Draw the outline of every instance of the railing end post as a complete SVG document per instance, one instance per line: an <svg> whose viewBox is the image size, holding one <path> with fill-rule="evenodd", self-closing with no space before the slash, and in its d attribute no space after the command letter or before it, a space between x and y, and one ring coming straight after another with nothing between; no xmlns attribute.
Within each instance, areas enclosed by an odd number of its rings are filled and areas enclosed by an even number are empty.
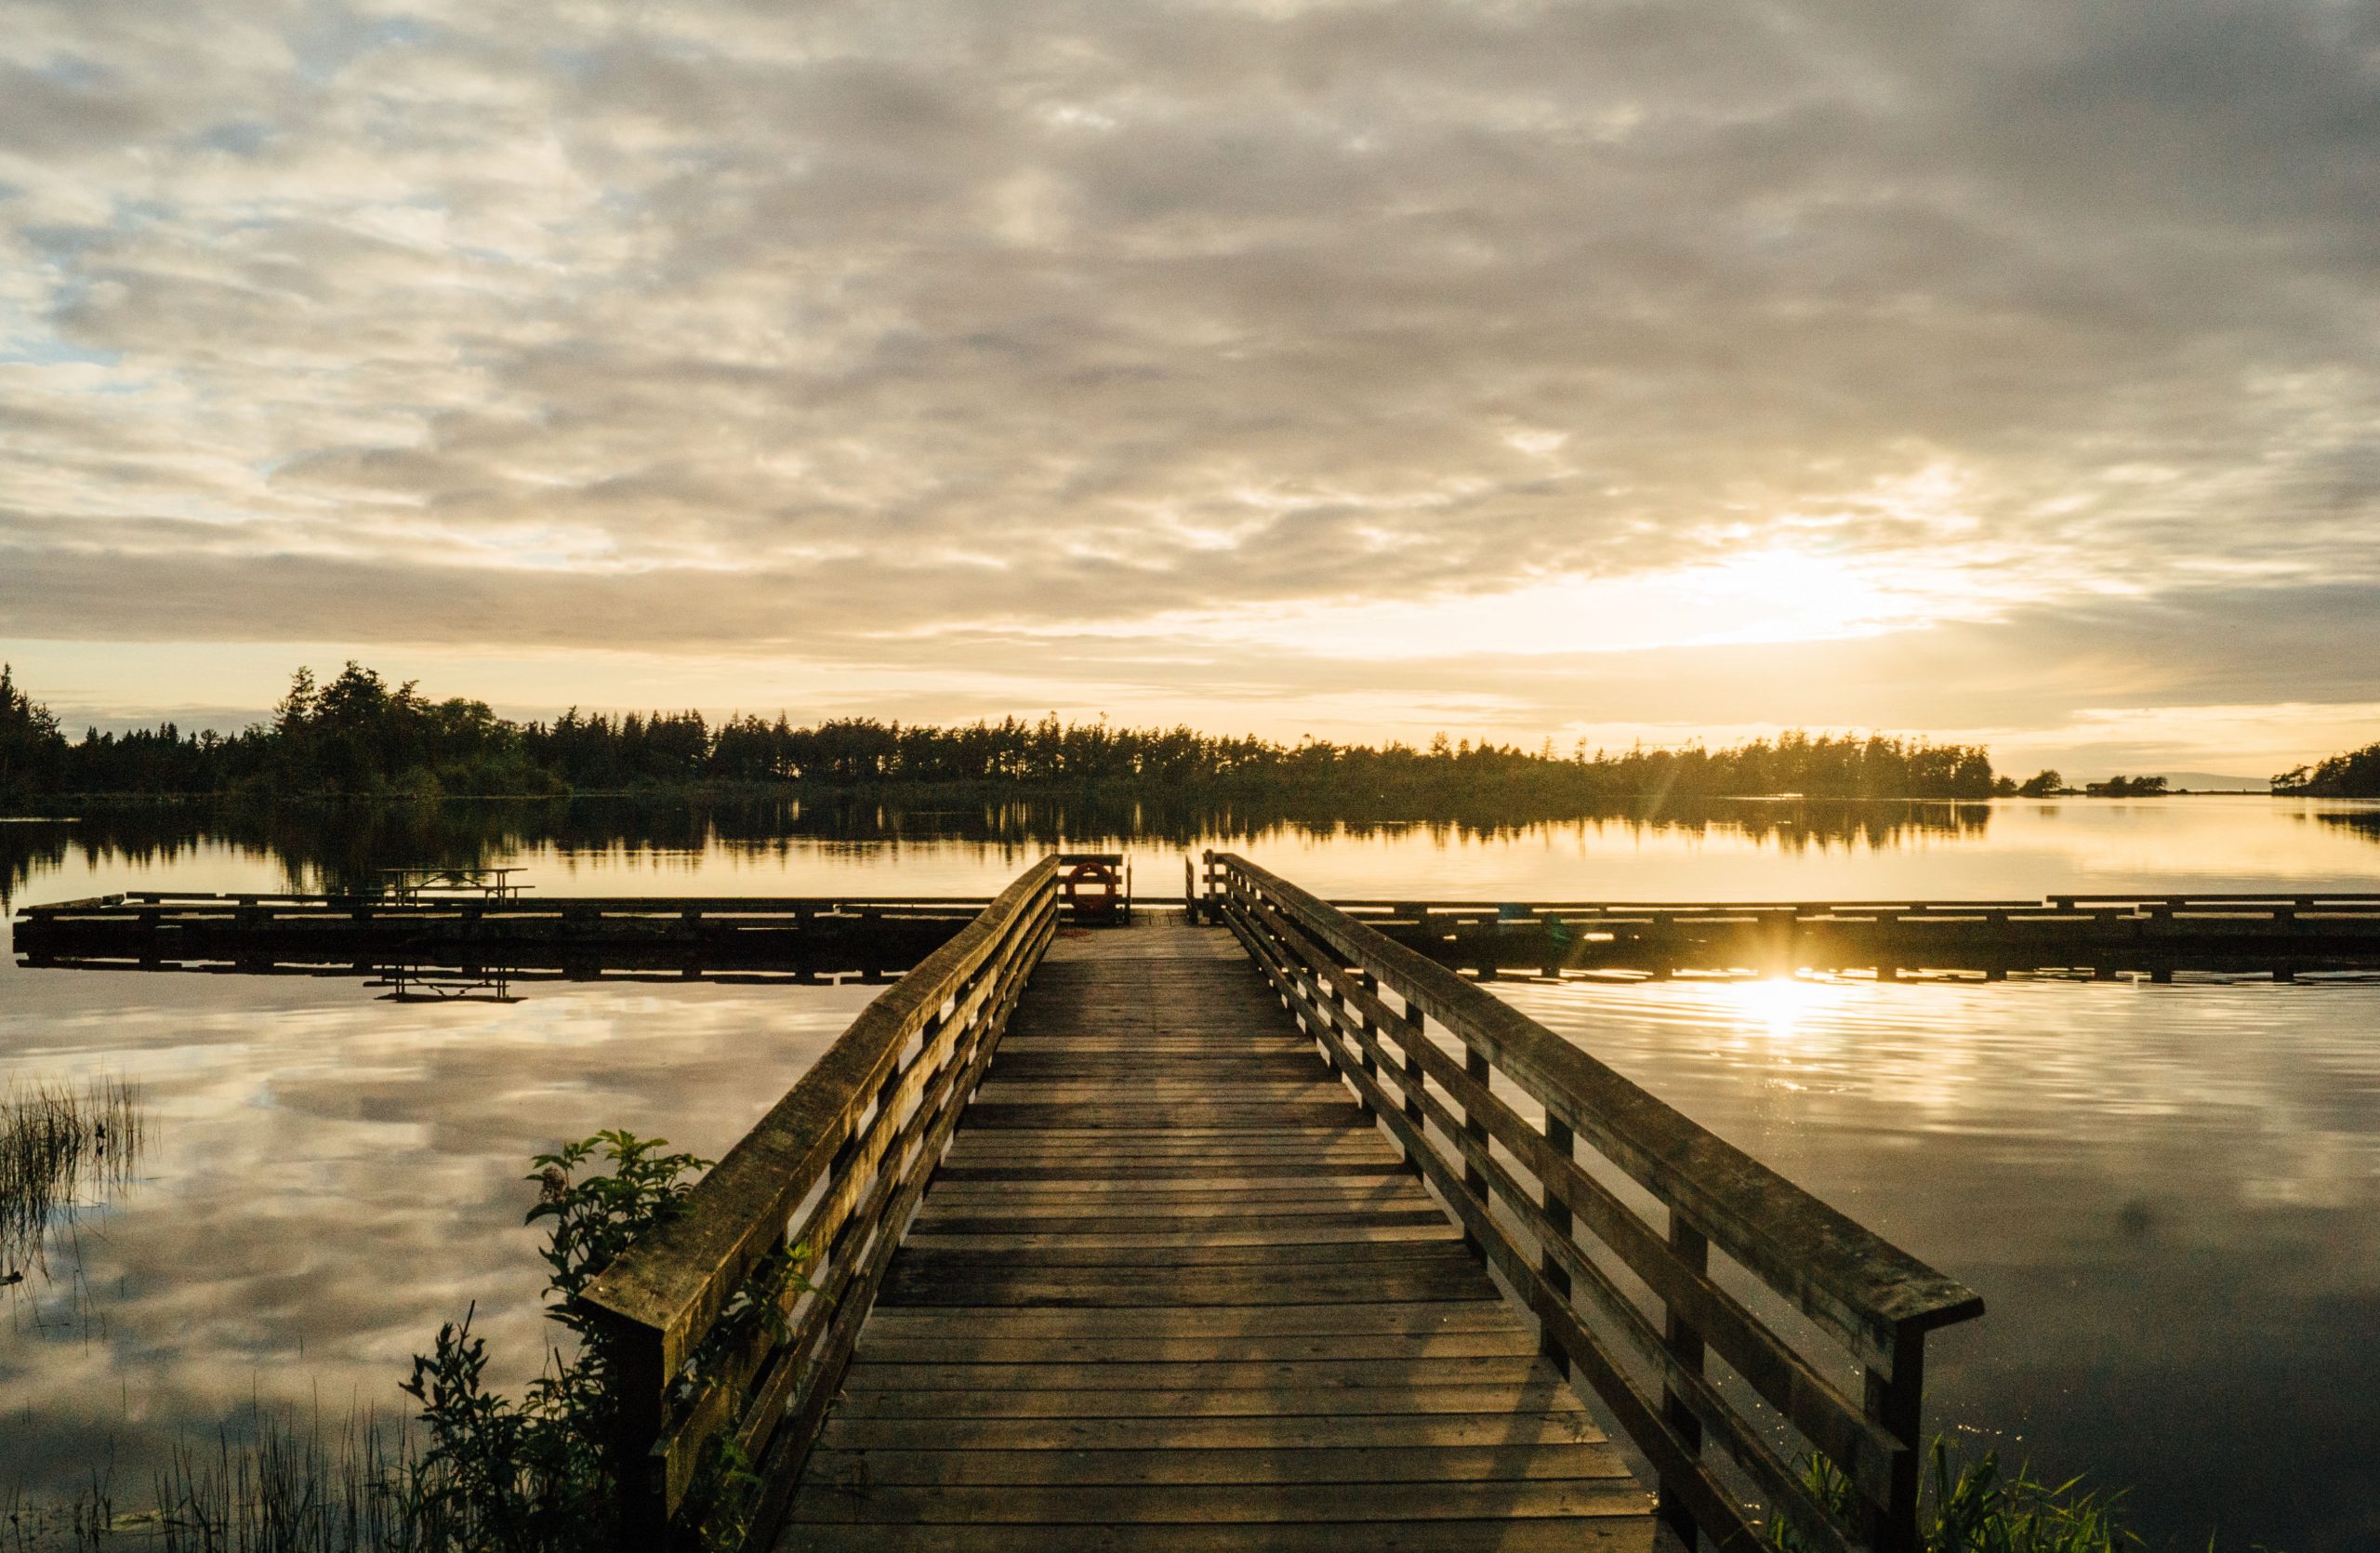
<svg viewBox="0 0 2380 1553"><path fill-rule="evenodd" d="M1890 1374L1882 1374L1872 1363L1865 1369L1865 1414L1903 1447L1892 1460L1887 1502L1876 1507L1867 1539L1876 1553L1918 1553L1918 1515L1923 1467L1923 1404L1925 1333L1922 1327L1903 1326L1895 1335Z"/></svg>
<svg viewBox="0 0 2380 1553"><path fill-rule="evenodd" d="M622 1550L658 1548L666 1544L668 1517L666 1483L654 1453L662 1432L667 1380L661 1332L592 1301L581 1299L576 1306L591 1321L590 1334L602 1350L610 1416L606 1449L614 1480L615 1546Z"/></svg>

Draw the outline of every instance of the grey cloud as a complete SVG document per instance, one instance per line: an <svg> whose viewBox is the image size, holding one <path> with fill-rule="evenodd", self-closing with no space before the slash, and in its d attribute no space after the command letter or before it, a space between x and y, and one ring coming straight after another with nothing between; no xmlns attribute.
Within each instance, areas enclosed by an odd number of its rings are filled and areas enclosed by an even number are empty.
<svg viewBox="0 0 2380 1553"><path fill-rule="evenodd" d="M17 266L14 345L117 355L99 372L0 367L0 498L13 507L0 631L84 638L391 633L450 621L476 644L760 642L829 658L866 631L981 626L987 574L1008 622L1498 589L1544 572L1621 575L1780 541L1881 562L1929 554L2018 577L2069 623L2105 579L2177 590L2248 567L2352 580L2380 574L2371 427L2380 398L2370 285L2380 243L2379 20L2362 5L1799 5L1690 16L1633 5L1399 4L1316 7L898 4L615 13L531 7L31 7L0 147L0 259ZM201 596L233 575L218 544L88 556L95 516L242 518L258 537L239 624ZM1896 499L1894 483L1939 467L1960 482L1938 511ZM504 559L539 546L601 570L570 575ZM1506 441L1531 431L1567 438L1535 455Z"/></svg>

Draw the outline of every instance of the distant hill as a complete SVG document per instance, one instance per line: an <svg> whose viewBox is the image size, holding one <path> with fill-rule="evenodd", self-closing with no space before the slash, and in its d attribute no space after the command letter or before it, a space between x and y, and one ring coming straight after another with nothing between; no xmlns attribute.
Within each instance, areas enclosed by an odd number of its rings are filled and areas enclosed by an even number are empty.
<svg viewBox="0 0 2380 1553"><path fill-rule="evenodd" d="M2230 791L2265 792L2270 790L2270 778L2261 776L2254 777L2202 772L2164 772L2170 787L2196 791Z"/></svg>
<svg viewBox="0 0 2380 1553"><path fill-rule="evenodd" d="M2133 773L2128 771L2120 775L2125 781L2143 780L2161 775L2169 790L2202 792L2245 792L2263 793L2270 790L2270 778L2190 771L2146 772ZM2080 790L2088 785L2109 782L2111 776L2096 774L2069 776L2066 779L2072 790Z"/></svg>

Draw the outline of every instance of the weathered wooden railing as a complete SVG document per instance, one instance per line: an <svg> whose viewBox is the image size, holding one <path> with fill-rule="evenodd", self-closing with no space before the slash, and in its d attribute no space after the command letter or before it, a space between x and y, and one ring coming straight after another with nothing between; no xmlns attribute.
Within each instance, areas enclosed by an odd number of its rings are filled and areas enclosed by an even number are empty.
<svg viewBox="0 0 2380 1553"><path fill-rule="evenodd" d="M1057 857L1030 868L969 925L868 1005L826 1054L695 1188L681 1215L640 1241L589 1285L580 1300L613 1356L629 1546L657 1548L694 1541L689 1495L707 1459L728 1440L761 1474L760 1522L774 1520L816 1433L892 1254L1057 922Z"/></svg>
<svg viewBox="0 0 2380 1553"><path fill-rule="evenodd" d="M1929 1331L1980 1315L1980 1298L1819 1201L1491 994L1243 858L1209 855L1221 886L1211 900L1303 1025L1463 1226L1470 1241L1540 1319L1546 1350L1593 1387L1655 1471L1662 1518L1692 1547L1699 1534L1729 1550L1759 1546L1763 1516L1790 1518L1815 1546L1902 1553L1915 1546L1924 1340ZM1843 1473L1853 1507L1844 1515L1805 1487L1801 1457L1814 1452ZM1791 1342L1778 1327L1807 1328Z"/></svg>

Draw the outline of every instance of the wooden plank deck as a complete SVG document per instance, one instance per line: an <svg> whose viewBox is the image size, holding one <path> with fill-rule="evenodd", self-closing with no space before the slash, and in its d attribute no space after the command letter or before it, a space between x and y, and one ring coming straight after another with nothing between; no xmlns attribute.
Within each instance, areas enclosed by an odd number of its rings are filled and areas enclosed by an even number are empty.
<svg viewBox="0 0 2380 1553"><path fill-rule="evenodd" d="M1654 1544L1652 1500L1538 1350L1532 1328L1506 1304L1443 1213L1327 1069L1229 934L1162 916L1130 928L1061 937L1034 978L866 1321L842 1389L795 1494L779 1548L1089 1548L1644 1549Z"/></svg>

